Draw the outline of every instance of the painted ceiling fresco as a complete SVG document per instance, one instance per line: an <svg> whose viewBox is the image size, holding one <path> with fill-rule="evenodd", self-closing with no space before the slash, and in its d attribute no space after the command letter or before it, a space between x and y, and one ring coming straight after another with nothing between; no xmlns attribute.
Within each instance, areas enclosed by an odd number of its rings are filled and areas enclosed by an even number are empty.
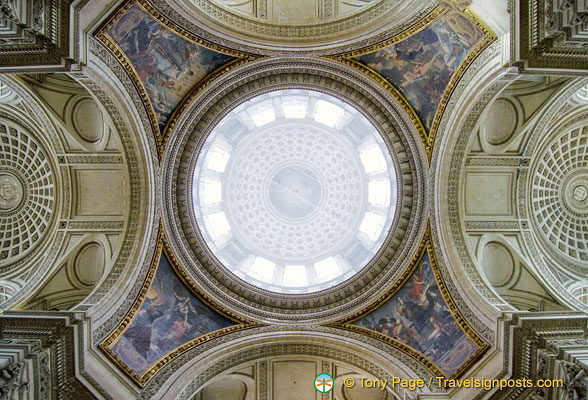
<svg viewBox="0 0 588 400"><path fill-rule="evenodd" d="M162 253L156 274L138 312L120 339L114 343L110 350L114 356L124 363L134 375L140 376L161 358L175 349L192 340L206 334L236 324L215 312L197 298L181 281L172 268L166 256Z"/></svg>
<svg viewBox="0 0 588 400"><path fill-rule="evenodd" d="M375 71L395 86L411 105L428 133L430 133L434 117L444 92L453 75L470 50L486 36L483 31L464 15L453 10L444 14L430 25L407 39L379 50L356 57L355 60Z"/></svg>
<svg viewBox="0 0 588 400"><path fill-rule="evenodd" d="M478 349L475 343L470 340L456 322L441 294L432 270L428 253L425 253L418 266L404 285L387 301L373 312L356 321L354 325L369 329L391 338L395 339L413 348L425 356L434 363L448 376L453 375Z"/></svg>
<svg viewBox="0 0 588 400"><path fill-rule="evenodd" d="M198 45L178 35L162 25L148 14L137 4L132 4L112 25L107 31L107 35L118 45L131 64L144 87L155 113L159 128L162 133L169 118L184 96L204 77L234 58Z"/></svg>
<svg viewBox="0 0 588 400"><path fill-rule="evenodd" d="M397 98L404 97L414 111L401 99L425 142L425 131L431 135L446 102L444 95L458 78L467 64L466 57L476 54L487 42L489 33L461 10L437 8L437 13L405 33L408 37L401 41L392 40L337 58L360 69L390 89L388 82L400 93ZM163 132L171 116L186 96L214 71L232 62L237 58L209 49L217 47L192 36L183 37L147 12L147 1L135 0L114 13L113 19L101 28L100 38L117 56L140 92L153 124ZM151 284L146 280L146 291L134 304L132 320L121 323L117 331L101 344L103 350L141 386L148 381L163 365L188 346L197 345L202 336L214 332L221 335L232 329L248 329L250 322L240 325L218 314L198 299L184 284L172 268L166 256L162 254ZM379 307L344 328L355 330L396 346L408 346L412 355L428 367L448 376L454 376L467 367L486 346L471 329L456 322L457 309L443 298L436 276L437 267L431 265L430 254L426 251L409 278L395 294ZM226 53L244 57L228 49L221 49ZM208 48L195 43L205 43Z"/></svg>

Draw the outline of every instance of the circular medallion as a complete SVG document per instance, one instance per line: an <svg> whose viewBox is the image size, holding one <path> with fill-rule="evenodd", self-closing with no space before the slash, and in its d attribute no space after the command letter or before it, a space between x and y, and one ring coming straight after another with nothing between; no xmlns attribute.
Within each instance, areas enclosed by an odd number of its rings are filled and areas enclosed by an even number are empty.
<svg viewBox="0 0 588 400"><path fill-rule="evenodd" d="M2 172L0 175L0 211L12 211L20 205L23 199L24 192L22 183L14 174L7 172Z"/></svg>
<svg viewBox="0 0 588 400"><path fill-rule="evenodd" d="M577 186L576 186L573 191L572 193L574 200L580 203L585 203L588 197L588 187L585 185L581 184Z"/></svg>
<svg viewBox="0 0 588 400"><path fill-rule="evenodd" d="M564 179L564 187L562 193L563 193L564 201L568 209L573 213L579 215L586 214L588 211L588 170L583 171L578 169L569 174L569 176Z"/></svg>
<svg viewBox="0 0 588 400"><path fill-rule="evenodd" d="M267 186L264 191L271 207L277 217L284 219L293 223L301 222L317 214L319 208L325 197L323 179L319 178L320 173L313 171L312 166L294 163L295 164L283 165L278 166L277 171L268 179Z"/></svg>

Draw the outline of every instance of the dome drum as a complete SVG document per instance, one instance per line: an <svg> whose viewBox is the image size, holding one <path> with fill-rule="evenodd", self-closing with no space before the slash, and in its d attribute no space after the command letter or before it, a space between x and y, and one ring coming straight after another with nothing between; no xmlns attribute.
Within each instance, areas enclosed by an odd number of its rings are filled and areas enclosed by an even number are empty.
<svg viewBox="0 0 588 400"><path fill-rule="evenodd" d="M165 229L181 264L188 266L185 277L221 301L224 306L263 321L304 321L337 317L384 292L412 258L426 221L424 209L425 185L415 182L424 182L426 159L409 119L388 93L351 70L327 61L281 61L267 60L233 71L214 93L204 91L193 98L186 112L174 124L165 156L164 187L172 189L164 195ZM336 250L319 246L316 240L342 231L348 233L336 241L341 246ZM341 127L359 123L358 136L372 131L371 138L337 135ZM254 222L261 214L262 220L274 221L265 227ZM338 181L336 177L350 173L357 178ZM352 211L338 214L337 207L343 205ZM312 114L309 110L322 105L323 112ZM321 212L331 217L316 224ZM247 247L257 248L249 256L243 255ZM309 236L295 234L309 228ZM332 117L338 107L342 114L337 118ZM285 154L275 150L285 148L292 153ZM345 257L345 251L362 257ZM373 253L356 251L368 247ZM221 248L231 250L219 256ZM285 228L280 238L279 225ZM341 221L342 227L331 226ZM284 114L294 116L290 121Z"/></svg>

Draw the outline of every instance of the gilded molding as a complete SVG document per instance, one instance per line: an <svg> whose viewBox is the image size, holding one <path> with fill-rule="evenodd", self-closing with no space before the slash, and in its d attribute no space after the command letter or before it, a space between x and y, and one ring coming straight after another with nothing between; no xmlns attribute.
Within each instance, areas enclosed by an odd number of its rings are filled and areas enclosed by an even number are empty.
<svg viewBox="0 0 588 400"><path fill-rule="evenodd" d="M447 104L457 84L471 64L486 47L494 41L497 37L491 30L469 7L462 9L455 6L450 8L448 7L438 6L415 24L403 31L381 42L360 49L325 57L344 64L360 71L375 81L391 94L399 103L412 121L416 128L428 158L430 162L437 132ZM396 87L380 74L352 58L377 51L402 41L416 34L429 26L450 11L456 12L464 16L468 19L483 32L484 36L468 53L452 76L444 91L433 120L431 128L428 134L415 111L406 98Z"/></svg>
<svg viewBox="0 0 588 400"><path fill-rule="evenodd" d="M257 58L255 55L227 48L201 38L193 34L172 21L156 9L146 0L128 0L117 8L97 30L93 35L109 49L122 65L131 79L140 96L141 101L146 109L152 129L154 133L160 161L169 135L168 132L178 115L186 108L186 104L192 99L194 94L211 85L211 83L227 72ZM160 24L175 34L195 44L220 53L237 58L202 78L184 97L176 107L166 124L162 133L160 130L156 115L146 90L129 59L121 48L114 41L107 32L125 12L129 10L135 4Z"/></svg>
<svg viewBox="0 0 588 400"><path fill-rule="evenodd" d="M444 278L438 265L429 227L420 244L418 251L411 260L411 264L386 292L364 308L350 315L339 321L325 325L362 334L383 342L403 352L424 366L435 376L448 376L433 361L411 347L393 338L378 332L352 324L356 321L376 310L392 297L397 291L401 289L419 265L425 253L429 254L431 266L438 286L444 300L457 324L471 341L476 345L477 349L464 364L459 367L449 378L455 379L467 371L491 347L483 338L478 335L470 324L462 315L448 289Z"/></svg>
<svg viewBox="0 0 588 400"><path fill-rule="evenodd" d="M114 331L97 346L106 356L138 386L144 387L155 374L180 355L208 341L231 333L262 326L262 325L248 320L220 306L209 296L197 289L178 264L177 260L168 244L162 229L159 229L159 233L157 245L152 256L151 265L140 290L133 304ZM168 258L173 269L194 295L216 312L232 320L237 324L198 337L178 347L161 358L147 369L142 375L138 375L130 368L111 349L127 330L138 313L156 274L160 258L163 254Z"/></svg>
<svg viewBox="0 0 588 400"><path fill-rule="evenodd" d="M426 173L426 159L414 134L414 129L404 114L397 111L397 104L388 94L356 71L341 66L335 62L322 59L293 58L288 60L264 59L230 73L213 91L209 88L200 93L178 120L165 156L164 186L166 201L164 226L175 251L196 283L228 306L254 319L260 318L264 321L279 319L298 321L310 318L333 318L333 314L359 305L364 297L382 289L374 284L374 276L383 279L400 273L401 264L405 263L401 255L411 251L418 243L408 239L424 229L423 208L424 187L418 177ZM198 152L208 133L229 109L258 94L284 88L304 88L328 93L351 101L377 127L392 153L398 155L397 164L399 191L405 194L397 210L397 221L388 239L388 243L361 272L346 283L327 290L307 295L283 295L259 289L233 276L210 255L195 225L191 203L191 174ZM356 295L349 303L352 294Z"/></svg>

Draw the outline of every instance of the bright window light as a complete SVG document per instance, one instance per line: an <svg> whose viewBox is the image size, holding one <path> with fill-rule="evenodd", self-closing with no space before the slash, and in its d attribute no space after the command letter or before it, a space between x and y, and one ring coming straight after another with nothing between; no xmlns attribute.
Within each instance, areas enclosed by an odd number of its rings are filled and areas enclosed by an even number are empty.
<svg viewBox="0 0 588 400"><path fill-rule="evenodd" d="M201 180L201 202L207 205L220 203L222 200L222 183L217 180Z"/></svg>
<svg viewBox="0 0 588 400"><path fill-rule="evenodd" d="M232 230L224 212L220 211L215 213L204 216L205 222L207 229L210 234L213 241L214 241Z"/></svg>
<svg viewBox="0 0 588 400"><path fill-rule="evenodd" d="M305 118L307 113L308 98L300 97L288 97L284 96L281 98L284 115L285 118Z"/></svg>
<svg viewBox="0 0 588 400"><path fill-rule="evenodd" d="M365 170L368 174L385 171L387 167L383 154L379 146L374 144L370 146L360 153L360 157Z"/></svg>
<svg viewBox="0 0 588 400"><path fill-rule="evenodd" d="M259 127L274 121L276 117L273 104L271 100L269 100L250 106L247 110L247 112L250 116L256 126Z"/></svg>
<svg viewBox="0 0 588 400"><path fill-rule="evenodd" d="M344 114L344 110L340 107L329 102L322 100L318 100L317 102L315 115L314 118L317 122L321 123L329 127L333 128Z"/></svg>
<svg viewBox="0 0 588 400"><path fill-rule="evenodd" d="M308 280L305 265L285 265L284 270L282 284L284 286L303 286L308 285Z"/></svg>
<svg viewBox="0 0 588 400"><path fill-rule="evenodd" d="M389 180L375 180L369 182L368 187L368 199L369 203L377 206L388 207L390 203L390 184Z"/></svg>
<svg viewBox="0 0 588 400"><path fill-rule="evenodd" d="M222 173L225 169L228 161L230 157L230 153L222 148L218 146L214 146L210 151L208 161L206 165L208 169Z"/></svg>
<svg viewBox="0 0 588 400"><path fill-rule="evenodd" d="M335 277L341 273L341 270L336 261L333 257L329 257L320 261L319 261L314 264L316 277L320 281L324 281Z"/></svg>
<svg viewBox="0 0 588 400"><path fill-rule="evenodd" d="M267 124L275 120L276 119L275 114L273 109L270 109L251 116L252 119L256 126L259 127Z"/></svg>
<svg viewBox="0 0 588 400"><path fill-rule="evenodd" d="M365 233L368 238L372 241L376 241L380 235L383 229L386 217L382 215L370 212L366 212L359 228L361 232Z"/></svg>
<svg viewBox="0 0 588 400"><path fill-rule="evenodd" d="M276 264L262 257L257 256L253 262L249 271L251 275L263 281L268 282L272 282L274 277Z"/></svg>

